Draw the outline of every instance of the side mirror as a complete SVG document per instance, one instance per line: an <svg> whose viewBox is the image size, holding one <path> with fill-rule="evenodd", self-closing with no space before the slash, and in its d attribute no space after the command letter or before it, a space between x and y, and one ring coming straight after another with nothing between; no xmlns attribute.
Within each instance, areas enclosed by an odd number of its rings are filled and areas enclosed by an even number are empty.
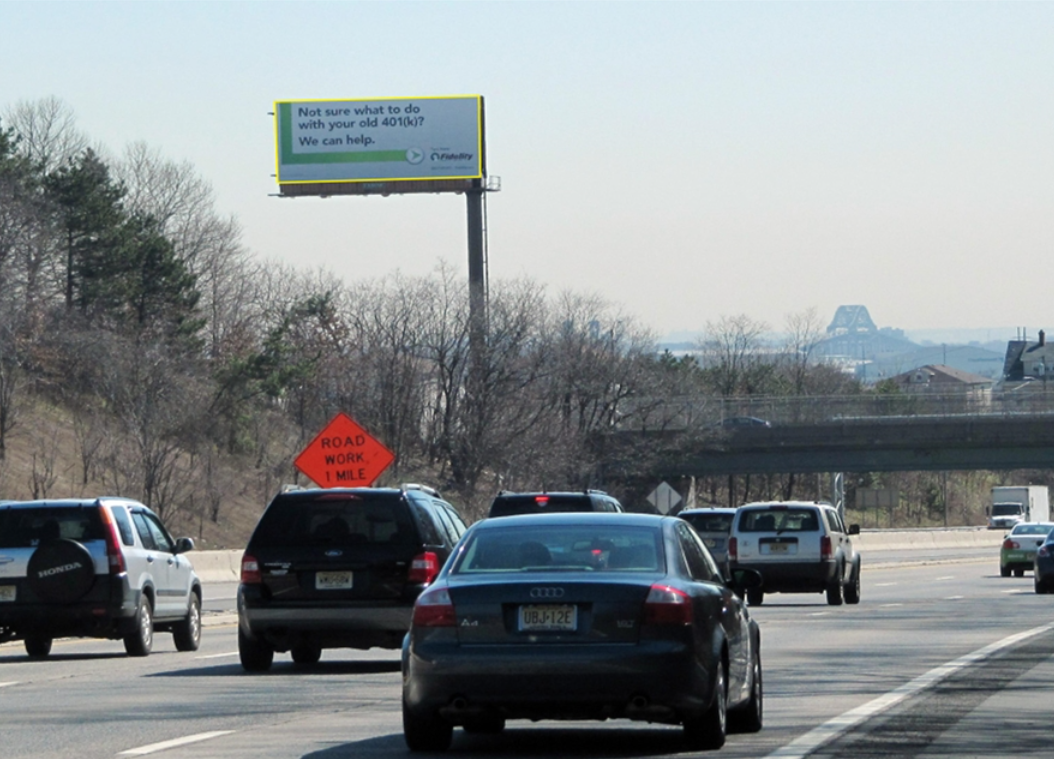
<svg viewBox="0 0 1054 759"><path fill-rule="evenodd" d="M739 568L731 570L729 582L729 586L738 596L742 597L744 592L748 590L757 589L763 587L763 578L759 571L750 569Z"/></svg>
<svg viewBox="0 0 1054 759"><path fill-rule="evenodd" d="M194 542L192 538L186 537L181 537L176 540L174 552L176 554L185 553L194 549Z"/></svg>
<svg viewBox="0 0 1054 759"><path fill-rule="evenodd" d="M853 535L860 535L860 524L850 524L848 527L848 534L852 536Z"/></svg>

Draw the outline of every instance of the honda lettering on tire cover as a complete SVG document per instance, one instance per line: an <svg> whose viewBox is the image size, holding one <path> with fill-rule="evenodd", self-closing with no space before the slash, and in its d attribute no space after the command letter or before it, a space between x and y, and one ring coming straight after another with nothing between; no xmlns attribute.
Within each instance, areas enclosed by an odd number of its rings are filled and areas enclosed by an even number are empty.
<svg viewBox="0 0 1054 759"><path fill-rule="evenodd" d="M29 560L27 570L27 582L31 590L44 601L60 603L70 603L83 597L92 586L95 576L94 564L90 553L83 545L75 541L65 539L45 543L38 547Z"/></svg>

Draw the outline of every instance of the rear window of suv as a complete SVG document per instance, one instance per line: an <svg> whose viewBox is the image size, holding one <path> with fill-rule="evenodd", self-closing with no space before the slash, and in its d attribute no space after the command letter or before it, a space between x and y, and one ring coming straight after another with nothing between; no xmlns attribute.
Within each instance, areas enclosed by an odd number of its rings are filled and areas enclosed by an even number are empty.
<svg viewBox="0 0 1054 759"><path fill-rule="evenodd" d="M415 542L416 532L407 503L397 495L324 494L310 499L291 497L278 499L266 510L252 538L253 545L270 547L285 546L304 547L338 543L342 545L409 545Z"/></svg>
<svg viewBox="0 0 1054 759"><path fill-rule="evenodd" d="M613 501L599 498L594 500L588 493L573 494L530 494L500 495L496 497L489 512L489 517L499 517L525 514L596 511L613 512L618 510Z"/></svg>
<svg viewBox="0 0 1054 759"><path fill-rule="evenodd" d="M820 529L818 514L816 509L808 508L792 508L741 510L738 528L739 532L814 532Z"/></svg>
<svg viewBox="0 0 1054 759"><path fill-rule="evenodd" d="M44 540L70 539L80 542L105 539L102 524L97 507L66 507L28 508L0 508L0 548L24 548L37 546Z"/></svg>

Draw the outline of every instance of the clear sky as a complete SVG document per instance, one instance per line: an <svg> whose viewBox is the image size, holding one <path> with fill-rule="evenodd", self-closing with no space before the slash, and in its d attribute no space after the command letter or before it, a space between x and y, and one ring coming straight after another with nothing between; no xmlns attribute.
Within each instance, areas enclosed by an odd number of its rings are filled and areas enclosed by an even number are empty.
<svg viewBox="0 0 1054 759"><path fill-rule="evenodd" d="M826 325L839 304L865 304L878 325L908 328L1054 326L1054 161L1054 2L962 2L25 2L0 0L0 112L19 101L56 96L73 108L82 131L117 153L131 141L144 141L173 161L189 161L215 188L219 211L239 217L248 247L261 257L332 270L348 279L430 271L441 258L467 271L465 200L453 195L290 200L274 197L273 101L479 94L486 98L488 166L503 188L488 198L491 279L529 276L556 292L565 288L602 295L659 333L698 329L722 316L745 314L779 328L787 314L815 305Z"/></svg>

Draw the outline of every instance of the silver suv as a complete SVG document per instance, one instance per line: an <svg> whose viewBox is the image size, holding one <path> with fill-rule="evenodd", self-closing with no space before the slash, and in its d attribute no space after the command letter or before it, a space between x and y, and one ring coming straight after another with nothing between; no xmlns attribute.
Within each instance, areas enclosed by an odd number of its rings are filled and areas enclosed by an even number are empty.
<svg viewBox="0 0 1054 759"><path fill-rule="evenodd" d="M155 513L139 502L121 498L94 498L0 503L0 642L23 639L27 654L37 659L49 655L55 637L89 637L122 640L130 656L146 656L152 651L154 631L171 631L178 651L196 651L200 644L202 587L185 553L195 546L190 538L173 539Z"/></svg>
<svg viewBox="0 0 1054 759"><path fill-rule="evenodd" d="M730 533L728 550L731 569L746 568L758 571L763 577L762 587L748 590L748 600L751 605L761 605L765 593L825 593L829 605L857 604L860 599L861 556L855 551L850 536L859 534L859 525L845 525L837 509L826 503L789 501L749 503L738 509Z"/></svg>

